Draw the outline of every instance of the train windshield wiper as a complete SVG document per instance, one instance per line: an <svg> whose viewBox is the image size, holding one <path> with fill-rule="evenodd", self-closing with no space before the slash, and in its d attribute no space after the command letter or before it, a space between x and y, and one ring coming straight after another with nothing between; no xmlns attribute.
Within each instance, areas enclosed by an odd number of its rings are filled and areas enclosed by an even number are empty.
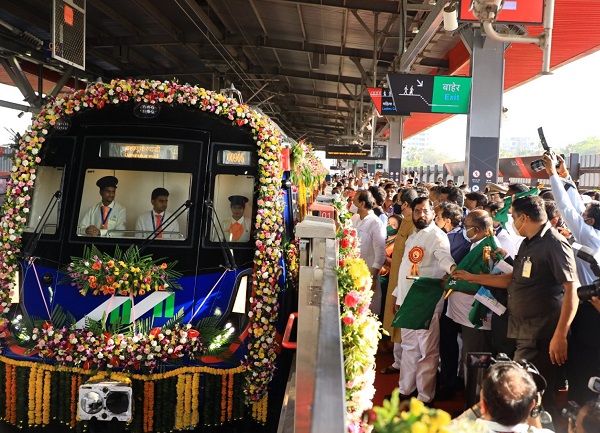
<svg viewBox="0 0 600 433"><path fill-rule="evenodd" d="M189 199L180 206L180 207L161 223L161 225L155 228L153 232L149 234L139 248L139 252L142 252L146 248L166 229L181 215L188 209L192 207L193 203Z"/></svg>
<svg viewBox="0 0 600 433"><path fill-rule="evenodd" d="M207 206L211 211L211 226L214 228L218 238L218 241L222 250L226 265L226 268L234 270L238 268L237 267L233 253L231 248L229 244L226 239L225 233L218 217L217 213L214 208L212 200L206 200L205 202ZM216 225L215 222L215 217L216 219Z"/></svg>
<svg viewBox="0 0 600 433"><path fill-rule="evenodd" d="M50 216L56 205L61 198L62 193L58 189L51 197L33 232L31 237L25 246L22 253L22 257L26 260L30 258L35 250L43 232L43 230Z"/></svg>

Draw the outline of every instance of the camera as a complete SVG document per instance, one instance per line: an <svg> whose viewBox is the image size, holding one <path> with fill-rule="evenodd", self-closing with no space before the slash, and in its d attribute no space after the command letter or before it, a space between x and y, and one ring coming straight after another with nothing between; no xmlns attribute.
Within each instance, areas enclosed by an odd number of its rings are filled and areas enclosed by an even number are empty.
<svg viewBox="0 0 600 433"><path fill-rule="evenodd" d="M543 132L543 128L539 126L538 130L538 134L540 138L541 143L545 153L552 153L552 151L548 145ZM538 159L531 162L530 166L533 172L539 172L545 169L544 160L542 159ZM558 168L560 164L557 161L556 167Z"/></svg>
<svg viewBox="0 0 600 433"><path fill-rule="evenodd" d="M576 419L581 408L576 402L572 401L568 401L567 406L560 412L564 418L571 419L574 423ZM588 388L592 391L596 393L600 394L600 377L595 376L591 377L588 383Z"/></svg>
<svg viewBox="0 0 600 433"><path fill-rule="evenodd" d="M481 352L469 352L467 355L467 366L471 368L488 368L497 363L507 362L514 363L518 365L529 373L530 373L536 383L537 391L541 393L545 391L547 384L545 378L541 375L536 367L531 363L524 359L518 361L514 361L504 353L498 353L496 357L493 357L491 353Z"/></svg>
<svg viewBox="0 0 600 433"><path fill-rule="evenodd" d="M571 419L574 423L576 419L579 412L581 408L576 402L572 401L568 401L567 406L568 407L563 408L561 412L562 416L567 419Z"/></svg>
<svg viewBox="0 0 600 433"><path fill-rule="evenodd" d="M600 277L600 267L598 262L595 257L594 252L591 248L581 245L577 243L573 243L572 248L576 252L576 256L589 264L592 271L596 277ZM594 296L600 297L600 278L597 279L591 284L579 287L577 291L577 295L581 301L589 301Z"/></svg>

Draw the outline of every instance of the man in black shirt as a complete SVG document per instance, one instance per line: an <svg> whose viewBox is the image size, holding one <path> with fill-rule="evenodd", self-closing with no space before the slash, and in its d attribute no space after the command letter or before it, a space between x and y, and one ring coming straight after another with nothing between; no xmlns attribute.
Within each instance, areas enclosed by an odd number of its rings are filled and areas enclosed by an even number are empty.
<svg viewBox="0 0 600 433"><path fill-rule="evenodd" d="M516 339L515 360L526 359L535 365L548 382L548 391L554 391L556 367L562 365L567 361L567 333L577 310L577 289L579 285L573 251L565 238L552 228L547 219L543 200L537 196L525 196L515 200L512 205L513 225L514 231L525 238L519 249L512 273L500 275L475 275L462 271L455 271L452 277L492 287L508 288L508 310L509 318L508 337ZM549 392L544 398L545 407L552 413L556 408L553 393Z"/></svg>

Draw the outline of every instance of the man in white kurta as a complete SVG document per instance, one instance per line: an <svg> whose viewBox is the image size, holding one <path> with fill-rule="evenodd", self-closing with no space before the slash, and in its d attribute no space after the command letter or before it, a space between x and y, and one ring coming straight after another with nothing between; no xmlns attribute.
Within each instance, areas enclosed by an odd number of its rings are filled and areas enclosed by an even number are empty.
<svg viewBox="0 0 600 433"><path fill-rule="evenodd" d="M118 182L117 178L113 176L106 176L99 179L96 184L99 188L99 193L101 196L101 202L97 203L90 208L83 217L79 225L79 230L78 234L92 236L106 236L109 230L126 230L126 208L114 201Z"/></svg>
<svg viewBox="0 0 600 433"><path fill-rule="evenodd" d="M170 218L172 214L167 212L169 192L164 188L155 188L151 195L151 203L153 208L139 216L136 223L136 231L139 237L146 238L158 228L159 231L155 239L181 239L179 231L179 225L176 219L171 222L167 222L168 226L163 230L164 223Z"/></svg>
<svg viewBox="0 0 600 433"><path fill-rule="evenodd" d="M412 202L413 213L412 217L416 228L414 232L406 241L405 250L399 270L398 279L398 284L394 291L398 308L403 302L414 281L406 276L441 278L454 270L455 264L450 253L450 245L447 235L433 223L434 213L431 201L426 197L419 197ZM427 403L435 397L436 377L439 360L439 342L440 338L439 321L443 308L443 297L440 296L431 321L429 329L421 330L401 329L402 343L402 354L399 385L400 393L404 395L409 395L418 390L417 399Z"/></svg>
<svg viewBox="0 0 600 433"><path fill-rule="evenodd" d="M356 193L353 198L353 202L357 209L357 213L352 217L352 222L357 231L357 236L360 241L360 253L361 257L366 263L370 271L373 278L372 290L374 291L371 305L371 311L378 316L381 312L382 295L379 276L380 270L385 262L386 256L385 251L386 229L381 219L374 214L373 209L375 205L374 199L371 193L363 190Z"/></svg>

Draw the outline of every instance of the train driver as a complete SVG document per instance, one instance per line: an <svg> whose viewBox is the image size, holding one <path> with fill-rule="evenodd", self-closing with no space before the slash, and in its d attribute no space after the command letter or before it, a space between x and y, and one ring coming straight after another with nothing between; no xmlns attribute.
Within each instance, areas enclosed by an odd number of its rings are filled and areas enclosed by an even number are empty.
<svg viewBox="0 0 600 433"><path fill-rule="evenodd" d="M179 229L179 225L176 219L170 223L163 234L161 227L164 222L171 217L171 213L167 212L169 192L164 188L159 187L153 190L151 194L151 202L153 209L139 216L136 223L136 231L144 237L146 237L159 228L159 231L156 237L158 239L174 239L178 238Z"/></svg>
<svg viewBox="0 0 600 433"><path fill-rule="evenodd" d="M250 240L250 220L243 215L246 207L246 203L249 201L247 197L239 195L233 195L228 197L232 214L231 217L225 218L222 225L224 230L229 234L227 241L232 242L246 242Z"/></svg>
<svg viewBox="0 0 600 433"><path fill-rule="evenodd" d="M126 208L114 201L118 182L117 178L113 176L106 176L99 179L96 184L99 188L99 193L101 197L101 202L97 203L90 208L84 216L79 226L80 232L84 232L89 236L105 236L109 230L125 230L126 214Z"/></svg>

